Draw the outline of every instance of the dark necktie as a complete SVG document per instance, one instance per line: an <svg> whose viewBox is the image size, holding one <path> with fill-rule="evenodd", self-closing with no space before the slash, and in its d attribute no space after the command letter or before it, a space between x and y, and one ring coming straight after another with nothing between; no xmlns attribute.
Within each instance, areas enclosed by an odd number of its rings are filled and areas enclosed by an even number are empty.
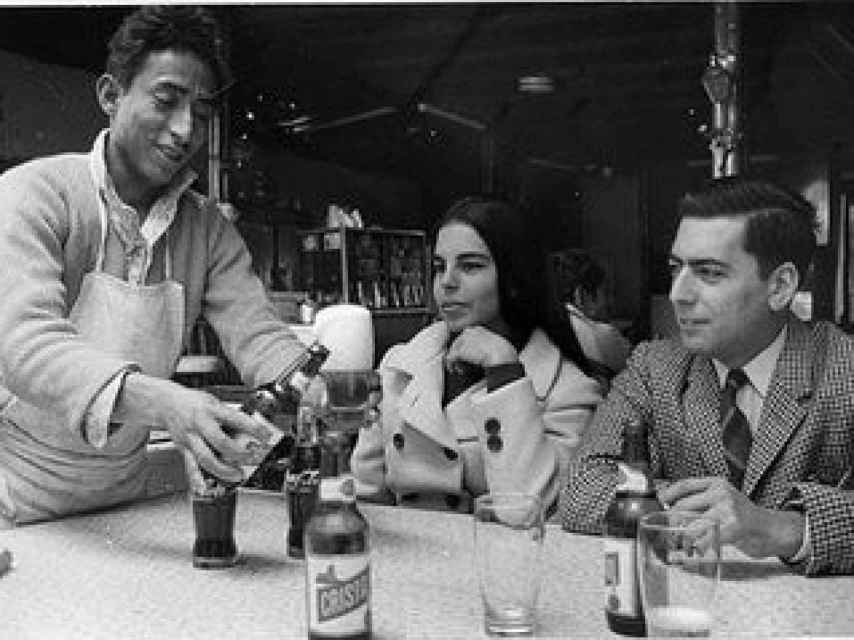
<svg viewBox="0 0 854 640"><path fill-rule="evenodd" d="M736 404L736 396L738 389L750 382L745 373L740 369L733 369L728 372L722 394L720 408L720 415L724 450L729 469L729 480L736 487L741 489L752 441L750 426L744 414Z"/></svg>

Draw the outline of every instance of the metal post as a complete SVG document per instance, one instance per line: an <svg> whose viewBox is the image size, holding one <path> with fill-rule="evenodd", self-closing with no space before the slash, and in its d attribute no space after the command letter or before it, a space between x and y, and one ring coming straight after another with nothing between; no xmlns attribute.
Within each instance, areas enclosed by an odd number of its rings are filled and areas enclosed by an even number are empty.
<svg viewBox="0 0 854 640"><path fill-rule="evenodd" d="M741 86L740 31L739 9L735 0L727 0L715 3L715 49L702 79L703 85L713 106L713 117L711 130L706 129L710 142L710 149L712 153L714 177L737 175L742 167L742 140L743 136L740 113Z"/></svg>

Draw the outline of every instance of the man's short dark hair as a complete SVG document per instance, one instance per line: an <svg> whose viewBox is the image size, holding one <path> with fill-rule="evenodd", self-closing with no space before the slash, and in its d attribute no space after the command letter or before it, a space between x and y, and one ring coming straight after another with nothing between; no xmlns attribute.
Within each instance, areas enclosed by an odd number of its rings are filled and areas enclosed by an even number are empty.
<svg viewBox="0 0 854 640"><path fill-rule="evenodd" d="M816 246L816 214L814 206L803 197L789 189L769 181L739 177L726 177L713 180L701 191L686 194L679 203L679 218L746 217L744 240L744 250L757 257L761 278L767 278L774 269L785 262L792 262L798 270L802 281L806 277Z"/></svg>
<svg viewBox="0 0 854 640"><path fill-rule="evenodd" d="M600 264L589 254L583 251L573 251L568 253L563 257L564 262L563 269L568 275L566 285L565 298L570 298L577 289L591 296L595 296L597 292L605 283L606 273Z"/></svg>
<svg viewBox="0 0 854 640"><path fill-rule="evenodd" d="M144 63L149 53L170 50L192 53L209 66L215 80L217 89L221 89L230 82L230 73L224 52L224 44L218 23L211 12L202 7L182 5L146 5L127 16L109 41L109 52L105 70L117 79L123 87L129 86Z"/></svg>

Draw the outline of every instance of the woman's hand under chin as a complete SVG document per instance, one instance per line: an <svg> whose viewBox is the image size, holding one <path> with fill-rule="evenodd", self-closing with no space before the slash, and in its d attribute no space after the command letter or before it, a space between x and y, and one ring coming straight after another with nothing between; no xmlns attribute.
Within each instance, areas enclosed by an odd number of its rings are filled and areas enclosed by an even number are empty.
<svg viewBox="0 0 854 640"><path fill-rule="evenodd" d="M464 328L450 344L445 358L446 366L450 367L459 362L469 363L485 368L518 362L518 353L508 339L480 325L476 325Z"/></svg>

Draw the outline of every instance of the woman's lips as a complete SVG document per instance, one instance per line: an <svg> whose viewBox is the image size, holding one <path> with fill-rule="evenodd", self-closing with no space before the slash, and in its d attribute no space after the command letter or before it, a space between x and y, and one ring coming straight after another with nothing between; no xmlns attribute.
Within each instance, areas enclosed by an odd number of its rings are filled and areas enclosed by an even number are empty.
<svg viewBox="0 0 854 640"><path fill-rule="evenodd" d="M460 303L445 303L440 306L443 313L447 315L458 315L464 313L466 309L466 306Z"/></svg>
<svg viewBox="0 0 854 640"><path fill-rule="evenodd" d="M690 330L691 329L695 329L707 324L707 321L697 319L679 318L678 323L681 328Z"/></svg>

